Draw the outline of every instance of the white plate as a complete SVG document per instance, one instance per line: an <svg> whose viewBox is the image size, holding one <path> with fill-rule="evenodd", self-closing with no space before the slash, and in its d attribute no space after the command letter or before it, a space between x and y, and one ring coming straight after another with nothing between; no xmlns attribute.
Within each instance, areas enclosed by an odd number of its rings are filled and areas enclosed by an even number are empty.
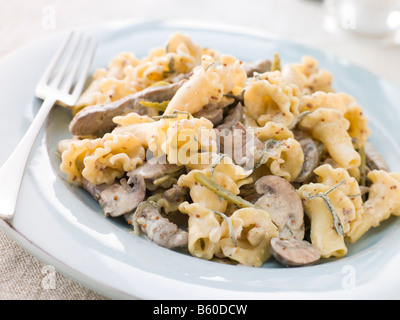
<svg viewBox="0 0 400 320"><path fill-rule="evenodd" d="M141 298L147 299L327 299L400 298L400 241L399 219L391 218L379 227L369 232L357 243L350 246L347 258L302 268L282 268L271 260L261 268L228 265L202 260L174 251L159 247L143 238L132 235L129 226L118 220L105 219L97 203L83 191L66 183L58 169L59 160L56 154L56 144L61 138L68 137L67 124L71 116L68 110L58 107L51 113L46 130L42 130L32 154L22 186L16 214L12 221L0 221L0 227L34 255L71 278L104 295L119 299ZM198 44L215 48L244 60L253 60L272 56L275 51L279 51L283 62L298 62L302 55L311 55L319 59L321 67L333 72L335 89L353 95L364 108L371 121L372 141L384 155L393 171L400 171L399 158L400 131L398 130L400 90L385 80L377 77L366 71L321 51L279 39L267 38L259 32L173 21L128 23L117 22L81 28L99 40L99 45L92 69L107 65L111 57L122 51L130 51L141 57L147 54L149 49L163 44L173 32L180 31L190 36ZM10 55L0 62L0 92L2 98L0 124L1 147L0 163L4 162L27 128L41 102L34 97L34 88L46 64L66 35L62 33L32 44Z"/></svg>

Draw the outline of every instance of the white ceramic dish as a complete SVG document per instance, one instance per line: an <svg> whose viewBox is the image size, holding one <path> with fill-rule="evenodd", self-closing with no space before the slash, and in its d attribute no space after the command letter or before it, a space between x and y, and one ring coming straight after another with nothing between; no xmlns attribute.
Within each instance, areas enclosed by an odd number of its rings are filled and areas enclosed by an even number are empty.
<svg viewBox="0 0 400 320"><path fill-rule="evenodd" d="M370 231L357 243L350 246L347 258L302 268L282 268L271 260L261 268L234 266L201 260L181 253L159 247L143 238L132 235L129 226L120 221L105 218L96 202L83 191L66 183L58 169L59 160L56 154L56 145L60 139L69 136L67 125L71 117L68 110L58 107L50 115L46 128L41 133L33 150L23 183L15 217L10 221L0 220L0 227L31 253L71 278L100 293L115 299L369 299L400 299L400 219L391 218L379 227ZM215 48L244 60L252 60L271 56L275 51L279 51L283 62L297 62L302 55L312 55L320 61L320 66L333 72L335 89L353 95L364 108L372 129L371 140L384 155L393 171L400 171L400 151L399 146L400 132L397 128L400 117L400 90L390 83L364 70L321 51L279 39L267 38L259 32L175 21L133 23L119 22L81 28L100 41L92 69L106 65L112 56L122 51L132 51L139 57L146 55L149 49L163 44L173 32L178 31L190 35L196 43ZM58 45L66 34L63 33L35 42L8 56L0 62L0 91L2 98L0 124L1 145L0 164L4 162L27 128L41 102L34 97L34 88L44 68Z"/></svg>

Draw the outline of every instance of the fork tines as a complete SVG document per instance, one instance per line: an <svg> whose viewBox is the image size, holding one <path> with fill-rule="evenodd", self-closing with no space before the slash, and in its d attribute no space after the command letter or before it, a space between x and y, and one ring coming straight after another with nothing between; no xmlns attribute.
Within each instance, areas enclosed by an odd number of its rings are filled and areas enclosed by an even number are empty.
<svg viewBox="0 0 400 320"><path fill-rule="evenodd" d="M48 66L39 82L36 92L37 97L43 96L40 91L40 87L44 87L48 90L52 88L59 97L61 94L65 96L74 96L76 99L76 94L80 93L87 77L96 46L95 42L89 37L83 34L72 31L64 42L59 48Z"/></svg>

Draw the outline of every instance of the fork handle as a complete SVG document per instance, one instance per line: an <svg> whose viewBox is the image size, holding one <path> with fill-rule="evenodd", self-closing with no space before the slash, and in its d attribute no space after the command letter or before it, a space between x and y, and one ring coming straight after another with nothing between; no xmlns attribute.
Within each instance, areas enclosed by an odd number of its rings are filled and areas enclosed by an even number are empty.
<svg viewBox="0 0 400 320"><path fill-rule="evenodd" d="M21 140L10 156L2 166L0 169L0 218L9 219L13 217L16 207L17 200L25 169L30 153L38 135L50 111L57 100L52 97L48 97L43 102L40 108L31 124Z"/></svg>

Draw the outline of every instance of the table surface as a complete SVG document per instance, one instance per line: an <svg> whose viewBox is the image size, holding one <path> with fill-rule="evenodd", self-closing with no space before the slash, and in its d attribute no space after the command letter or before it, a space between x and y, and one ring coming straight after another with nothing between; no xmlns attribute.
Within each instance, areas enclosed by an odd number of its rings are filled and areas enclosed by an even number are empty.
<svg viewBox="0 0 400 320"><path fill-rule="evenodd" d="M115 0L111 2L103 0L83 0L63 1L59 0L11 1L0 0L0 59L29 43L34 42L55 33L78 26L108 20L129 19L133 20L191 19L216 23L230 24L259 29L269 34L323 50L369 70L376 74L386 78L400 87L400 32L381 38L361 36L348 32L330 32L324 26L324 7L322 1L314 0L204 0L200 1L174 0L158 0L134 1ZM0 230L0 299L31 300L63 299L84 300L102 300L107 298L56 272L55 282L53 286L44 285L45 278L49 271L47 266L27 252Z"/></svg>

